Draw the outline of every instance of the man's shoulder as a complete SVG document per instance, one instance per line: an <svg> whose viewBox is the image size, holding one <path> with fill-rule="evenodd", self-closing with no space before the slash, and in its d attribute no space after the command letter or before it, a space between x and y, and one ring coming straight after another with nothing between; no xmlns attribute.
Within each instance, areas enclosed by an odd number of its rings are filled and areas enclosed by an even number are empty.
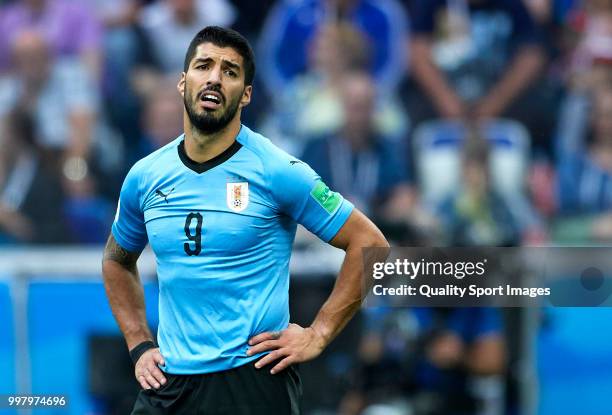
<svg viewBox="0 0 612 415"><path fill-rule="evenodd" d="M251 151L258 160L260 165L267 180L271 183L276 184L290 180L303 173L311 175L310 167L300 159L293 156L262 135L247 129L243 141L240 141L247 150Z"/></svg>
<svg viewBox="0 0 612 415"><path fill-rule="evenodd" d="M245 126L244 125L239 138L239 142L248 150L255 154L260 160L264 166L270 166L278 163L283 164L287 164L295 158L272 142L270 139L252 130Z"/></svg>

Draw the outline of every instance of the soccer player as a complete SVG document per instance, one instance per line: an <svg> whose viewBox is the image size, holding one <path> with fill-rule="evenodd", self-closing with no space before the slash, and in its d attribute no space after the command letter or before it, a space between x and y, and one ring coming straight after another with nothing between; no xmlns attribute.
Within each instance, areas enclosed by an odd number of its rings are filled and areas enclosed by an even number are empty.
<svg viewBox="0 0 612 415"><path fill-rule="evenodd" d="M252 49L238 32L217 27L206 27L195 36L188 49L178 89L184 101L184 134L135 164L125 178L112 231L105 249L103 264L104 282L112 311L123 333L135 365L135 375L142 388L131 414L298 414L301 385L294 364L312 359L319 355L357 311L361 304L362 248L389 246L379 229L341 196L329 189L309 166L284 152L240 123L241 109L250 103L255 66ZM333 291L308 328L288 322L289 258L298 222L322 239L347 252ZM157 257L159 288L159 323L156 347L146 321L144 299L136 262L148 241Z"/></svg>

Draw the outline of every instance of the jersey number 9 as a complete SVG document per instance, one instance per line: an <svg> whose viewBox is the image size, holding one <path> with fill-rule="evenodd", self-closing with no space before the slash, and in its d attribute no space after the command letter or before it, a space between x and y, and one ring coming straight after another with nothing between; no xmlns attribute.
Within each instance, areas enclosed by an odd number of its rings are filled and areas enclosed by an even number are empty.
<svg viewBox="0 0 612 415"><path fill-rule="evenodd" d="M187 255L192 256L197 256L201 251L201 235L202 225L203 219L201 214L192 212L187 215L185 222L184 229L186 237L190 240L194 242L193 248L190 243L186 242L184 244L184 249ZM195 229L195 234L192 234L190 229L192 220L196 219L197 221Z"/></svg>

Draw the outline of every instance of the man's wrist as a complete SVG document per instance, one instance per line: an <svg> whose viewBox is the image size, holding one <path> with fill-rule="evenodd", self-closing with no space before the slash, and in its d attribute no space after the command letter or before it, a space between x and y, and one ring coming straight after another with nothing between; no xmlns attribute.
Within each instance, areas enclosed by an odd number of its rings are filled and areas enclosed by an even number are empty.
<svg viewBox="0 0 612 415"><path fill-rule="evenodd" d="M331 339L331 335L326 333L328 332L325 329L314 324L309 327L313 332L318 340L319 345L323 350L330 343Z"/></svg>
<svg viewBox="0 0 612 415"><path fill-rule="evenodd" d="M134 347L134 348L130 349L129 353L134 365L136 365L137 362L144 353L149 350L158 347L152 340L145 340Z"/></svg>

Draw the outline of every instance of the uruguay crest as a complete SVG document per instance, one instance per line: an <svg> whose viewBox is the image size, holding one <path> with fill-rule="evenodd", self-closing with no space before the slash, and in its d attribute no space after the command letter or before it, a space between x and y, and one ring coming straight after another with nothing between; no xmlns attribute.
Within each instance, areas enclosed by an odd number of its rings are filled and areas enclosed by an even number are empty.
<svg viewBox="0 0 612 415"><path fill-rule="evenodd" d="M235 212L240 212L244 210L248 206L249 200L249 195L248 182L233 182L231 183L227 183L227 205L229 209Z"/></svg>

